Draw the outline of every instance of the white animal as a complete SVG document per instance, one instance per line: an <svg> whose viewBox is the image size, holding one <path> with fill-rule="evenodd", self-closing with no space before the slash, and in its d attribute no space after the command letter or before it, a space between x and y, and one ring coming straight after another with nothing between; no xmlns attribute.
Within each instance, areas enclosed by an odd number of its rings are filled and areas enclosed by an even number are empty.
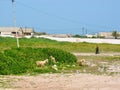
<svg viewBox="0 0 120 90"><path fill-rule="evenodd" d="M50 60L55 63L56 63L55 57L51 56L50 55Z"/></svg>
<svg viewBox="0 0 120 90"><path fill-rule="evenodd" d="M39 67L43 67L46 66L44 65L48 63L48 59L47 59L43 61L36 61L36 65Z"/></svg>
<svg viewBox="0 0 120 90"><path fill-rule="evenodd" d="M79 66L84 66L86 64L85 59L82 59L78 61Z"/></svg>

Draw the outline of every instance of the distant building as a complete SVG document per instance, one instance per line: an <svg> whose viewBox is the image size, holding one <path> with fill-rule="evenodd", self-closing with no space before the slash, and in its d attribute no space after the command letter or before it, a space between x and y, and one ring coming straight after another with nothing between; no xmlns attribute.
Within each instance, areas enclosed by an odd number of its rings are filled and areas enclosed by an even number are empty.
<svg viewBox="0 0 120 90"><path fill-rule="evenodd" d="M99 32L99 36L101 37L108 38L113 38L112 33L113 32Z"/></svg>
<svg viewBox="0 0 120 90"><path fill-rule="evenodd" d="M33 28L29 28L15 27L0 27L0 36L3 37L16 37L16 35L20 38L24 37L28 38L32 37L34 33L34 29Z"/></svg>
<svg viewBox="0 0 120 90"><path fill-rule="evenodd" d="M98 36L100 37L109 38L114 38L112 34L114 32L99 32ZM119 33L120 35L120 32L118 32Z"/></svg>
<svg viewBox="0 0 120 90"><path fill-rule="evenodd" d="M99 35L95 34L86 34L86 37L89 38L97 37Z"/></svg>

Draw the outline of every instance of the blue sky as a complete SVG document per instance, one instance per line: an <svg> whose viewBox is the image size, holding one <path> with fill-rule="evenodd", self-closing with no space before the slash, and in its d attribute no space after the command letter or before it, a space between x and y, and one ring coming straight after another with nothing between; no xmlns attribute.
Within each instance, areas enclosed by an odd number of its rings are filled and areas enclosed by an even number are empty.
<svg viewBox="0 0 120 90"><path fill-rule="evenodd" d="M120 31L120 0L13 0L15 1L14 3L15 9L14 7L16 19L16 26L23 27L32 27L38 32L45 32L51 34L62 33L79 34L83 34L83 29L85 34L87 30L87 33L95 33L105 31L111 31L115 30ZM0 0L0 27L9 27L14 26L14 21L12 11L12 0Z"/></svg>

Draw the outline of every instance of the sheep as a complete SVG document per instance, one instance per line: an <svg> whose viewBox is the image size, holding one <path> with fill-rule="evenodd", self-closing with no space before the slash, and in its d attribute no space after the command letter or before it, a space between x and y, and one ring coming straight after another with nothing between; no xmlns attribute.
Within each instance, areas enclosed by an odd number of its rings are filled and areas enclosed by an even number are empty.
<svg viewBox="0 0 120 90"><path fill-rule="evenodd" d="M55 57L51 56L50 55L50 60L55 63L56 63Z"/></svg>
<svg viewBox="0 0 120 90"><path fill-rule="evenodd" d="M48 59L47 59L43 61L36 61L36 65L39 67L43 67L46 66L44 65L48 63Z"/></svg>
<svg viewBox="0 0 120 90"><path fill-rule="evenodd" d="M85 59L82 59L78 61L79 66L83 66L87 63L85 63Z"/></svg>

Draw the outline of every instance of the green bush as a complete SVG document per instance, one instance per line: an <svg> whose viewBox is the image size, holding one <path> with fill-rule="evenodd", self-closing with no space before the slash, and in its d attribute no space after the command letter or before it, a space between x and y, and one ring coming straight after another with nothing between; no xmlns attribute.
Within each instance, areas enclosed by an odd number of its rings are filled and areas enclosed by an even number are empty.
<svg viewBox="0 0 120 90"><path fill-rule="evenodd" d="M70 53L59 49L53 48L13 48L9 50L5 50L4 53L0 53L0 74L4 75L15 74L30 73L35 72L39 73L50 72L54 72L52 68L50 67L54 64L53 63L49 63L47 66L47 68L43 68L37 67L35 62L37 61L46 60L44 59L49 59L50 62L50 57L51 55L57 59L55 60L59 63L57 64L61 64L65 63L68 64L75 63L77 60L75 56Z"/></svg>
<svg viewBox="0 0 120 90"><path fill-rule="evenodd" d="M73 63L77 61L75 56L74 56L70 53L59 49L53 48L55 49L51 48L43 48L42 51L43 52L47 54L48 56L52 56L51 55L56 58L57 61L63 63Z"/></svg>

